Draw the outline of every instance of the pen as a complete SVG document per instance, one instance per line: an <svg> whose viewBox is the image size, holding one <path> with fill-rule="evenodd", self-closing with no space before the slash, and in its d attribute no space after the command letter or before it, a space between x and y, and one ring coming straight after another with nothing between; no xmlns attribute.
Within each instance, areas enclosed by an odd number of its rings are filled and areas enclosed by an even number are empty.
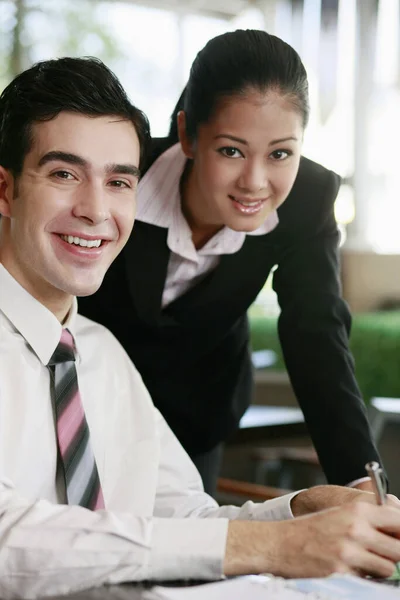
<svg viewBox="0 0 400 600"><path fill-rule="evenodd" d="M377 504L379 505L383 505L387 502L386 484L386 480L383 473L383 470L378 462L374 461L366 464L365 467L368 475L371 479L372 484ZM399 563L396 563L396 571L395 569L396 578L400 577Z"/></svg>
<svg viewBox="0 0 400 600"><path fill-rule="evenodd" d="M383 470L378 462L374 461L366 464L365 467L368 475L371 479L372 485L374 490L376 501L378 505L382 505L386 503L386 482L383 475Z"/></svg>

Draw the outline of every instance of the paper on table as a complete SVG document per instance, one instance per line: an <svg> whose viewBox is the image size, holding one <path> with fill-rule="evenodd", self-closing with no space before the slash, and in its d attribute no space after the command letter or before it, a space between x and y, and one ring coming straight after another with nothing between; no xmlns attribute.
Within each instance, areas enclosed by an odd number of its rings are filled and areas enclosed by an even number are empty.
<svg viewBox="0 0 400 600"><path fill-rule="evenodd" d="M400 590L392 587L383 583L378 583L355 576L335 574L329 577L318 579L303 579L291 580L295 585L297 589L304 591L312 591L317 589L322 593L330 595L328 596L339 600L352 600L355 598L365 600L400 600Z"/></svg>
<svg viewBox="0 0 400 600"><path fill-rule="evenodd" d="M400 590L396 590L383 584L373 583L358 577L342 575L334 575L328 578L287 580L265 576L252 576L240 577L228 580L189 587L169 587L155 586L145 597L149 600L355 600L377 600L400 600Z"/></svg>
<svg viewBox="0 0 400 600"><path fill-rule="evenodd" d="M205 584L191 587L166 587L158 586L154 587L146 598L150 600L266 600L332 600L334 597L316 592L306 593L295 590L286 580L264 576L246 576L218 582Z"/></svg>

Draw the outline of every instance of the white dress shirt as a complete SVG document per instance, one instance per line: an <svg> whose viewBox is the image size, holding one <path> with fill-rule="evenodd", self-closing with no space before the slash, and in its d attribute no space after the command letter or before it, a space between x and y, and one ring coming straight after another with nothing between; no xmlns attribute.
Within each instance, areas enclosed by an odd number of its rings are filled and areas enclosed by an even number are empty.
<svg viewBox="0 0 400 600"><path fill-rule="evenodd" d="M0 597L33 597L66 593L105 583L182 578L217 578L221 576L229 519L275 520L291 518L290 502L293 494L260 504L248 502L242 507L219 507L211 497L204 493L198 472L152 402L140 376L121 346L106 328L76 314L76 299L65 324L74 336L78 353L76 364L81 394L107 509L94 512L81 507L65 505L65 489L57 473L57 445L47 364L60 339L62 328L56 317L22 288L0 264Z"/></svg>
<svg viewBox="0 0 400 600"><path fill-rule="evenodd" d="M181 209L180 180L187 161L180 144L176 144L158 157L139 183L137 194L137 209L136 220L168 229L167 245L171 251L162 299L163 308L195 285L219 264L219 256L238 252L244 243L246 235L263 235L274 229L278 223L278 216L276 211L271 212L262 225L255 231L248 233L235 231L227 227L223 228L206 243L200 250L196 250L192 240L192 233Z"/></svg>

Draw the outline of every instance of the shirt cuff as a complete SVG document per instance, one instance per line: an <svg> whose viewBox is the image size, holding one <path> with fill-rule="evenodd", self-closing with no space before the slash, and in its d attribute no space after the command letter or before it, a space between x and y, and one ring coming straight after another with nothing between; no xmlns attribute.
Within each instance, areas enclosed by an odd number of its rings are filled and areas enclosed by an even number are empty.
<svg viewBox="0 0 400 600"><path fill-rule="evenodd" d="M280 521L294 518L291 508L291 500L303 490L299 490L261 503L254 504L251 513L250 520L271 521Z"/></svg>
<svg viewBox="0 0 400 600"><path fill-rule="evenodd" d="M229 521L223 518L212 519L179 519L172 518L168 519L154 519L152 538L152 546L147 567L146 579L155 580L167 580L176 579L179 572L179 579L202 579L213 580L222 578Z"/></svg>
<svg viewBox="0 0 400 600"><path fill-rule="evenodd" d="M371 478L367 476L360 478L350 482L351 483L346 484L346 487L348 487L352 488L361 483L371 481Z"/></svg>

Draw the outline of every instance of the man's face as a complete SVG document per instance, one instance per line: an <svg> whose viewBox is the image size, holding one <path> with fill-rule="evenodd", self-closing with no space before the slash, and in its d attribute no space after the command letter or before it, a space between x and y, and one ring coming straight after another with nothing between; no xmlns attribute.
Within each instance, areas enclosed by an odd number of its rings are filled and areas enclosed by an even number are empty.
<svg viewBox="0 0 400 600"><path fill-rule="evenodd" d="M25 159L21 175L16 183L9 172L0 167L0 212L3 216L0 232L0 260L17 281L35 297L48 307L48 298L91 295L98 289L109 266L125 244L133 226L140 151L138 138L132 123L113 116L93 118L65 111L52 120L33 125L33 145Z"/></svg>

